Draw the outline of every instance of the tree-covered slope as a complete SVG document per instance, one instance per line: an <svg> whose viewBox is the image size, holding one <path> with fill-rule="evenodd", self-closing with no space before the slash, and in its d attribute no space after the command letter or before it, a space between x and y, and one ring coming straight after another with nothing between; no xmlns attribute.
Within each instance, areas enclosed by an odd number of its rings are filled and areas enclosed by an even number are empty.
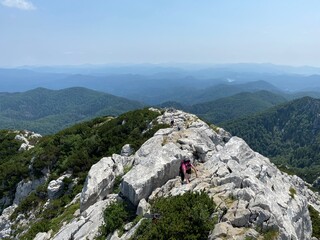
<svg viewBox="0 0 320 240"><path fill-rule="evenodd" d="M238 118L243 117L250 114L260 112L281 103L286 102L285 98L277 94L266 91L253 92L255 93L245 92L241 93L228 97L209 102L198 104L191 106L190 111L191 112L213 123L217 124L221 122Z"/></svg>
<svg viewBox="0 0 320 240"><path fill-rule="evenodd" d="M254 82L240 83L236 83L232 82L230 83L220 84L209 87L185 94L179 93L177 97L173 97L171 100L179 102L186 104L191 105L213 101L218 99L227 97L244 92L255 92L263 90L278 93L281 91L269 83L264 81L252 81Z"/></svg>
<svg viewBox="0 0 320 240"><path fill-rule="evenodd" d="M70 197L81 188L88 171L92 165L105 156L109 156L115 153L119 153L123 145L130 144L136 150L140 147L142 143L152 136L162 125L154 125L151 129L149 124L159 113L145 109L130 112L123 114L116 118L104 117L100 117L93 120L77 124L69 128L63 130L53 135L43 137L35 147L28 151L17 151L22 143L14 139L18 132L6 131L0 131L0 151L1 155L0 168L0 207L0 211L14 199L15 188L19 181L30 176L31 179L35 177L42 177L44 168L49 170L53 179L63 173L68 172L72 173L72 178L78 178L78 187L69 193ZM2 199L6 195L6 202Z"/></svg>
<svg viewBox="0 0 320 240"><path fill-rule="evenodd" d="M320 100L308 97L304 97L275 107L257 115L251 116L221 124L221 125L233 134L241 137L256 151L270 158L276 163L292 167L293 171L309 182L314 181L320 174Z"/></svg>
<svg viewBox="0 0 320 240"><path fill-rule="evenodd" d="M0 95L0 127L3 129L28 129L43 134L53 133L77 122L98 116L109 115L118 115L127 111L143 107L143 105L137 102L104 93L82 88L72 88L60 90L51 90L42 88L38 88L30 91L19 93L8 93Z"/></svg>
<svg viewBox="0 0 320 240"><path fill-rule="evenodd" d="M285 98L278 94L262 90L264 91L252 92L243 92L236 94L232 96L221 98L213 101L201 103L193 105L185 105L177 102L169 101L171 102L166 102L160 105L162 107L171 107L193 113L211 123L218 124L222 122L231 120L246 116L255 113L260 112L279 104L283 103L287 101Z"/></svg>

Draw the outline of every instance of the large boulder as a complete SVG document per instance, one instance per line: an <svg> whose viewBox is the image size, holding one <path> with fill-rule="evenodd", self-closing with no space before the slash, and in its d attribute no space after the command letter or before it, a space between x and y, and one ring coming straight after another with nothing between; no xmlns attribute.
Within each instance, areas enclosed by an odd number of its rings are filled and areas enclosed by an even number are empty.
<svg viewBox="0 0 320 240"><path fill-rule="evenodd" d="M136 165L124 176L121 186L121 193L130 200L134 205L138 205L139 201L144 198L148 198L154 189L161 186L170 179L178 175L180 163L181 155L186 154L174 144L170 143L163 145L163 136L158 135L148 140L135 154L135 161Z"/></svg>
<svg viewBox="0 0 320 240"><path fill-rule="evenodd" d="M123 175L123 167L120 162L116 162L113 158L109 157L105 157L98 162L92 166L88 174L81 194L80 201L80 210L83 211L96 202L105 198L113 189L114 184L116 176Z"/></svg>
<svg viewBox="0 0 320 240"><path fill-rule="evenodd" d="M130 144L126 144L122 147L121 152L121 156L129 156L135 151L131 148Z"/></svg>
<svg viewBox="0 0 320 240"><path fill-rule="evenodd" d="M67 174L60 176L58 179L50 181L47 188L48 198L50 199L54 199L58 198L62 195L64 191L63 191L65 187L64 179L66 178L70 178L71 176L71 174Z"/></svg>

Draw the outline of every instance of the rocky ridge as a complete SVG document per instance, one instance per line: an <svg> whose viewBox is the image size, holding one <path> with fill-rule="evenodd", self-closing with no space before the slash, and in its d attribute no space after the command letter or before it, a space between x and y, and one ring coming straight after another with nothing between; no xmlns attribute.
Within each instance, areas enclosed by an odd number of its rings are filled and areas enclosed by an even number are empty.
<svg viewBox="0 0 320 240"><path fill-rule="evenodd" d="M188 191L205 191L212 197L217 206L218 217L219 221L209 235L207 239L244 239L249 238L262 239L261 230L275 230L278 234L278 239L311 239L312 230L308 207L310 205L320 212L320 196L309 190L306 184L298 177L289 175L280 171L265 157L253 151L242 139L232 136L223 129L208 125L194 115L176 110L169 109L155 120L159 123L170 124L173 119L172 127L160 130L132 155L127 150L129 146L125 146L122 154L104 158L92 166L81 194L75 201L80 198L80 210L74 214L74 219L67 223L54 236L52 232L44 233L39 233L35 239L94 239L99 233L99 227L104 224L103 211L110 204L115 201L122 201L123 196L137 206L137 213L144 216L148 215L149 201L157 197L180 195ZM192 178L190 184L182 184L178 175L180 160L184 158L192 159L198 170L198 178ZM108 239L130 239L137 226L126 226L126 232L119 238L117 231ZM111 194L116 178L124 174L124 168L132 168L122 178L120 190L121 195ZM0 231L4 232L9 229L3 228L0 223ZM3 213L10 215L9 209Z"/></svg>

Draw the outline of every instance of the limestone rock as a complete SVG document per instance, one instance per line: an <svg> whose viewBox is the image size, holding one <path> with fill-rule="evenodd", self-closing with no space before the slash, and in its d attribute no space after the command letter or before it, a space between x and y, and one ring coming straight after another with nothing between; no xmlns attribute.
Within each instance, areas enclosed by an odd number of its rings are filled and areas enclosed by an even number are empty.
<svg viewBox="0 0 320 240"><path fill-rule="evenodd" d="M79 240L86 239L91 240L95 239L99 233L99 227L104 223L103 216L103 212L106 207L117 199L112 194L107 200L99 201L92 205L82 212L80 216L75 218L69 223L63 226L59 231L52 239L55 240L70 240L68 239Z"/></svg>
<svg viewBox="0 0 320 240"><path fill-rule="evenodd" d="M13 205L4 209L0 217L0 239L10 238L11 233L12 229L11 230L12 222L10 221L10 217L14 211L16 209L17 205Z"/></svg>
<svg viewBox="0 0 320 240"><path fill-rule="evenodd" d="M167 181L178 175L180 163L179 154L183 156L183 151L174 144L170 143L162 146L163 137L159 135L148 140L135 154L135 162L137 163L123 178L121 189L122 194L130 200L134 205L138 205L139 201L144 198L148 198L154 189L163 185Z"/></svg>
<svg viewBox="0 0 320 240"><path fill-rule="evenodd" d="M80 203L80 207L81 211L83 211L96 202L105 198L113 189L114 183L116 176L123 175L123 167L120 163L116 163L111 157L105 157L91 167L87 177L81 194Z"/></svg>
<svg viewBox="0 0 320 240"><path fill-rule="evenodd" d="M130 156L134 151L129 144L127 144L123 146L121 150L121 156Z"/></svg>
<svg viewBox="0 0 320 240"><path fill-rule="evenodd" d="M19 150L20 151L26 151L32 149L34 147L34 143L32 144L31 145L30 141L35 142L37 142L38 139L42 137L40 134L37 134L33 132L27 131L26 130L22 132L16 132L18 133L15 137L16 140L23 142L20 147Z"/></svg>
<svg viewBox="0 0 320 240"><path fill-rule="evenodd" d="M113 161L114 159L115 164L120 165L124 166L122 167L125 168L131 168L134 163L134 159L135 160L133 156L122 156L117 154L113 154L112 157Z"/></svg>
<svg viewBox="0 0 320 240"><path fill-rule="evenodd" d="M12 199L8 196L2 196L4 197L0 198L0 212L11 204Z"/></svg>
<svg viewBox="0 0 320 240"><path fill-rule="evenodd" d="M220 223L216 224L214 229L210 235L208 239L213 240L218 238L229 239L238 235L242 233L242 230L234 228L233 227L233 226L225 222Z"/></svg>
<svg viewBox="0 0 320 240"><path fill-rule="evenodd" d="M49 240L51 236L52 232L52 231L47 232L49 233L43 232L41 232L37 234L33 240Z"/></svg>
<svg viewBox="0 0 320 240"><path fill-rule="evenodd" d="M47 188L48 198L51 199L55 199L59 197L63 194L63 192L65 185L63 181L66 177L67 178L71 177L71 174L67 174L60 176L57 180L53 180L49 183Z"/></svg>
<svg viewBox="0 0 320 240"><path fill-rule="evenodd" d="M37 187L45 183L45 182L47 178L45 177L43 177L39 179L27 180L28 181L23 180L18 183L16 190L15 197L13 203L17 205L33 191L34 191L38 188Z"/></svg>
<svg viewBox="0 0 320 240"><path fill-rule="evenodd" d="M139 203L137 208L136 215L143 216L146 214L149 214L150 212L151 206L145 199L141 199Z"/></svg>

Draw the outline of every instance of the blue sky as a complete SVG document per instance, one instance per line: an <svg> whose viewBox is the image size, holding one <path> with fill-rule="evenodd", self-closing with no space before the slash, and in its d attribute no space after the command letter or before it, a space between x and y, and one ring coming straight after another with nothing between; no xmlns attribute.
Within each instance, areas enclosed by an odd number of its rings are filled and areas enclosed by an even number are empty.
<svg viewBox="0 0 320 240"><path fill-rule="evenodd" d="M0 66L81 64L136 63L228 63L248 62L269 63L292 65L310 65L320 67L320 0L157 0L11 0L0 0Z"/></svg>

